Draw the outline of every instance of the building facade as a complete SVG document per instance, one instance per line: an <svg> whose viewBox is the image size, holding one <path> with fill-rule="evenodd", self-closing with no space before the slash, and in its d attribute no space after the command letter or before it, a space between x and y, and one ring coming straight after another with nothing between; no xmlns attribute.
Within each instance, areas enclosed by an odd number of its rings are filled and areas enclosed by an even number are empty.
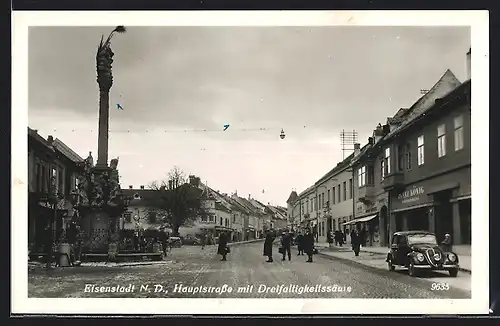
<svg viewBox="0 0 500 326"><path fill-rule="evenodd" d="M387 246L390 242L390 235L398 230L421 229L436 232L438 240L442 239L445 233L453 234L454 244L470 243L470 80L462 83L448 70L433 87L408 109L401 109L383 126L379 125L358 158L353 164L356 180L355 194L356 208L356 217L351 223L367 231L369 244Z"/></svg>
<svg viewBox="0 0 500 326"><path fill-rule="evenodd" d="M44 231L49 224L53 232L53 238L57 241L62 235L63 231L76 214L73 208L71 195L76 190L80 173L79 164L84 160L60 140L51 136L45 139L35 130L28 127L28 240L33 250L38 251L43 243ZM47 200L57 194L57 203L51 203Z"/></svg>

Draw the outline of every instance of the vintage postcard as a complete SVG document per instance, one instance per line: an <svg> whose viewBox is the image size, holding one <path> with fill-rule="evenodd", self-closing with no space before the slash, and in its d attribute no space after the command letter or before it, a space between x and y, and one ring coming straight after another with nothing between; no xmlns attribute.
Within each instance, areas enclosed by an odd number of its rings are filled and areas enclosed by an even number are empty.
<svg viewBox="0 0 500 326"><path fill-rule="evenodd" d="M252 12L13 12L12 205L12 305L14 313L227 314L474 314L488 312L488 169L488 13L484 11L367 11Z"/></svg>

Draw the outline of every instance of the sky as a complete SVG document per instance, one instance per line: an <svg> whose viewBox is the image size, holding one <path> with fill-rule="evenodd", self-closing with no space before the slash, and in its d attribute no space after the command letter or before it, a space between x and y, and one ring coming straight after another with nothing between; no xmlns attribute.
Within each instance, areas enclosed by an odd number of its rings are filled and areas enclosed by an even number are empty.
<svg viewBox="0 0 500 326"><path fill-rule="evenodd" d="M164 180L175 165L187 174L197 175L213 189L230 194L236 191L243 197L250 196L267 204L286 206L286 200L292 190L302 192L342 160L340 132L356 130L362 147L375 127L402 108L410 107L421 95L419 90L431 88L448 68L463 82L466 78L466 54L470 46L470 29L466 27L139 27L133 26L112 39L114 84L110 92L110 126L109 159L118 157L122 187L147 185L156 180ZM111 27L29 27L29 96L28 125L44 136L56 136L85 159L91 150L95 162L97 158L98 103L95 55L101 35L111 32ZM279 138L282 129L286 138Z"/></svg>

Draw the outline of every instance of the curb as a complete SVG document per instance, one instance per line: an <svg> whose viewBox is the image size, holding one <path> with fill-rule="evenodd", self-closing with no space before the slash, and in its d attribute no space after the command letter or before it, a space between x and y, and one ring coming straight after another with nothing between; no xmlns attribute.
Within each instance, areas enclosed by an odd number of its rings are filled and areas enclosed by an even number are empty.
<svg viewBox="0 0 500 326"><path fill-rule="evenodd" d="M319 250L318 254L329 259L336 259L340 260L349 261L353 262L359 265L366 266L377 269L384 270L383 268L380 268L364 264L355 260L353 260L346 258L329 255L320 251ZM459 271L465 272L466 273L471 274L471 271L467 269L460 267L459 266ZM362 251L361 249L361 252L376 254L384 255L383 253L368 251Z"/></svg>

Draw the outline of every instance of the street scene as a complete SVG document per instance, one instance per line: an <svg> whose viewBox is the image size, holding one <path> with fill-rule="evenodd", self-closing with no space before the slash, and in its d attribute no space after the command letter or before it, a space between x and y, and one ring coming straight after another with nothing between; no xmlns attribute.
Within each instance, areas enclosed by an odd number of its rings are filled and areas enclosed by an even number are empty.
<svg viewBox="0 0 500 326"><path fill-rule="evenodd" d="M144 27L119 25L114 28L88 27L38 27L30 29L28 139L28 298L281 298L472 299L471 118L471 47L469 27L238 27Z"/></svg>
<svg viewBox="0 0 500 326"><path fill-rule="evenodd" d="M378 255L362 255L355 260L352 253L342 252L342 258L337 258L335 252L326 251L314 256L314 268L307 264L304 256L298 256L295 249L292 253L292 261L282 261L275 247L275 264L267 264L262 257L262 242L231 246L231 251L226 262L221 262L214 245L201 251L199 247L189 246L172 251L172 256L164 261L149 265L117 264L110 266L96 264L79 267L78 272L65 268L55 268L49 271L42 267L31 267L28 291L30 297L67 298L379 298L426 298L430 299L449 298L470 298L470 274L464 273L453 279L439 272L430 273L419 278L411 278L403 271L389 272ZM96 287L109 287L107 291L111 291L118 286L123 287L122 291L131 290L130 284L135 287L133 292L97 292ZM332 287L331 292L318 290L306 293L305 286L316 287ZM219 288L219 293L208 293L208 287ZM148 289L141 290L141 286L148 286ZM299 287L305 292L299 294ZM202 287L206 287L204 294Z"/></svg>

